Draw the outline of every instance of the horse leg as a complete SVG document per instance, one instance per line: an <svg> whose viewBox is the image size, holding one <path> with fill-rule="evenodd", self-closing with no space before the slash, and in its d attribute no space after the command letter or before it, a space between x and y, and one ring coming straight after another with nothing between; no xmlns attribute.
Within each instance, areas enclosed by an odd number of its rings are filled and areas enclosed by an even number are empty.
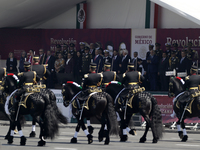
<svg viewBox="0 0 200 150"><path fill-rule="evenodd" d="M109 135L111 127L110 122L107 114L106 116L106 120L107 126L105 125L107 128L107 129L106 131L104 127L104 130L106 138L104 144L107 145L109 144L110 140L110 135Z"/></svg>
<svg viewBox="0 0 200 150"><path fill-rule="evenodd" d="M121 120L120 128L121 132L120 138L120 142L124 142L127 141L128 138L126 128L126 123L124 119L124 113L120 112L119 113Z"/></svg>
<svg viewBox="0 0 200 150"><path fill-rule="evenodd" d="M89 133L92 134L94 129L91 125L90 122L90 118L89 117L85 119L87 119L87 125Z"/></svg>
<svg viewBox="0 0 200 150"><path fill-rule="evenodd" d="M71 143L77 143L77 139L78 133L80 129L81 124L78 122L77 127L76 125L75 133L72 139L71 138Z"/></svg>
<svg viewBox="0 0 200 150"><path fill-rule="evenodd" d="M36 122L33 118L32 123L32 131L29 136L30 137L35 137L36 135L35 131L36 123Z"/></svg>
<svg viewBox="0 0 200 150"><path fill-rule="evenodd" d="M128 126L129 123L131 119L132 115L133 114L127 114L126 119L126 130L129 134L133 135L137 135L136 130L134 129L130 129Z"/></svg>
<svg viewBox="0 0 200 150"><path fill-rule="evenodd" d="M91 144L93 141L93 136L90 134L89 133L87 130L85 125L84 122L83 118L82 117L80 121L79 119L79 121L81 125L82 129L87 137L88 139L88 144Z"/></svg>
<svg viewBox="0 0 200 150"><path fill-rule="evenodd" d="M99 133L98 134L98 138L99 142L103 141L104 134L104 130L106 125L106 121L105 114L104 112L101 117L101 119L100 119L97 117L96 117L99 121L101 123L101 127ZM107 127L106 126L106 128L107 128Z"/></svg>
<svg viewBox="0 0 200 150"><path fill-rule="evenodd" d="M11 128L10 135L7 140L8 140L8 144L12 144L13 142L14 135L14 131L16 126L16 122L12 121L14 122L9 122L11 123L10 126Z"/></svg>
<svg viewBox="0 0 200 150"><path fill-rule="evenodd" d="M21 127L20 120L19 119L16 121L18 132L20 136L21 142L20 140L20 145L26 145L26 138L23 134Z"/></svg>
<svg viewBox="0 0 200 150"><path fill-rule="evenodd" d="M12 124L10 120L10 122L9 129L4 139L8 139L10 135L11 129L11 124Z"/></svg>
<svg viewBox="0 0 200 150"><path fill-rule="evenodd" d="M181 131L180 118L177 122L177 125L178 135L180 138L181 140L183 137L183 131Z"/></svg>
<svg viewBox="0 0 200 150"><path fill-rule="evenodd" d="M44 121L43 123L44 118L39 116L35 117L36 116L32 116L35 121L39 124L40 128L40 136L39 134L40 141L39 141L37 146L44 146L46 143L45 139L44 141L45 137L45 135L44 131L45 133L44 128Z"/></svg>
<svg viewBox="0 0 200 150"><path fill-rule="evenodd" d="M144 118L146 122L146 126L145 131L142 137L141 137L139 142L142 143L144 143L146 141L146 137L151 123L149 116L145 115L143 114L145 113L141 113L141 114Z"/></svg>
<svg viewBox="0 0 200 150"><path fill-rule="evenodd" d="M183 117L181 124L181 126L183 130L183 135L182 142L186 142L188 138L187 133L185 127L184 119Z"/></svg>

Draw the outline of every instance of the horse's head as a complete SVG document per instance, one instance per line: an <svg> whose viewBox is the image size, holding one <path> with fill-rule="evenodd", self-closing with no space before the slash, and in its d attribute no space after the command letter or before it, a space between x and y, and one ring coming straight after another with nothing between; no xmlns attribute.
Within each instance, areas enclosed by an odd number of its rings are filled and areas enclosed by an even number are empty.
<svg viewBox="0 0 200 150"><path fill-rule="evenodd" d="M169 88L168 95L169 97L173 97L184 91L184 86L183 88L184 83L183 79L182 79L179 77L170 77Z"/></svg>
<svg viewBox="0 0 200 150"><path fill-rule="evenodd" d="M71 81L67 81L67 83L63 85L62 91L63 99L63 103L66 108L70 103L70 102L75 95L81 90L82 90L82 87L78 84L75 82Z"/></svg>
<svg viewBox="0 0 200 150"><path fill-rule="evenodd" d="M5 93L10 94L15 90L17 89L19 81L18 77L14 74L12 73L8 73L10 74L6 74L8 75L3 79L2 84L3 89Z"/></svg>

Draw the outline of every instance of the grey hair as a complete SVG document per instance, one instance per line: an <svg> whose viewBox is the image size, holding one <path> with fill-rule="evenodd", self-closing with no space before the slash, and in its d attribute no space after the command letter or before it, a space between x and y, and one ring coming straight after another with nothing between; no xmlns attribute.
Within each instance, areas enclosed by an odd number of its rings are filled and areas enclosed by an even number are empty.
<svg viewBox="0 0 200 150"><path fill-rule="evenodd" d="M126 52L124 53L128 54L128 50L124 49L123 52Z"/></svg>

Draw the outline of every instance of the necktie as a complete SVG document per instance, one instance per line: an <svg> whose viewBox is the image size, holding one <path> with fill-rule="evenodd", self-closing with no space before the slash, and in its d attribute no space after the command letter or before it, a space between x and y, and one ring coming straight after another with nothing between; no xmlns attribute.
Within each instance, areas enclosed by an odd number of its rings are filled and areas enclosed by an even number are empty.
<svg viewBox="0 0 200 150"><path fill-rule="evenodd" d="M96 55L94 61L95 61L97 57Z"/></svg>
<svg viewBox="0 0 200 150"><path fill-rule="evenodd" d="M48 56L48 58L46 60L45 64L47 64L50 56Z"/></svg>

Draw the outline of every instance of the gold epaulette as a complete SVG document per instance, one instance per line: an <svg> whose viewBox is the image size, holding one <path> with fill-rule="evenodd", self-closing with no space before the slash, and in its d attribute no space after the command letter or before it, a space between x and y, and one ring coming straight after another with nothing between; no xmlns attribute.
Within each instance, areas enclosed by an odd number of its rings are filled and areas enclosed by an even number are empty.
<svg viewBox="0 0 200 150"><path fill-rule="evenodd" d="M19 73L18 72L18 76L22 76L23 74L23 72Z"/></svg>
<svg viewBox="0 0 200 150"><path fill-rule="evenodd" d="M44 67L47 67L49 65L47 64L43 64Z"/></svg>
<svg viewBox="0 0 200 150"><path fill-rule="evenodd" d="M4 76L6 76L6 68L3 68L4 72Z"/></svg>
<svg viewBox="0 0 200 150"><path fill-rule="evenodd" d="M189 76L187 76L186 75L185 80L189 80Z"/></svg>
<svg viewBox="0 0 200 150"><path fill-rule="evenodd" d="M141 82L142 84L141 80L141 74L138 70L139 80L138 78L140 84Z"/></svg>
<svg viewBox="0 0 200 150"><path fill-rule="evenodd" d="M123 75L123 79L126 75L126 74L125 72Z"/></svg>
<svg viewBox="0 0 200 150"><path fill-rule="evenodd" d="M88 75L90 74L86 74L85 73L84 78L88 78Z"/></svg>
<svg viewBox="0 0 200 150"><path fill-rule="evenodd" d="M97 73L99 74L101 78L99 82L98 84L97 82L97 86L100 86L102 82L103 78L103 74L101 73Z"/></svg>

